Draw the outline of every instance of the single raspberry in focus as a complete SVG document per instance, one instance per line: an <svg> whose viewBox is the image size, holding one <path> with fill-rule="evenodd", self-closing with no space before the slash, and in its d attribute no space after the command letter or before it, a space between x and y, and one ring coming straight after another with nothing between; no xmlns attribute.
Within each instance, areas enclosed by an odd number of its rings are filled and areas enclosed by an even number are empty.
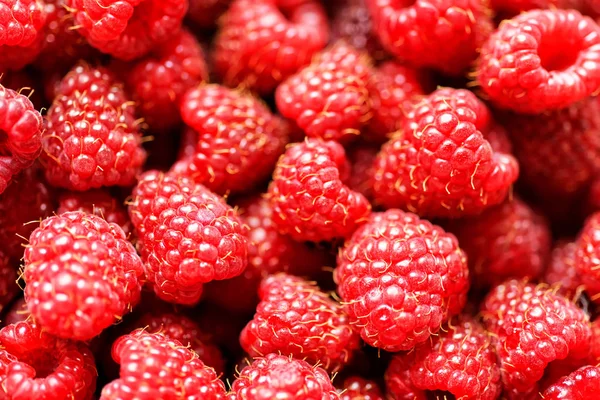
<svg viewBox="0 0 600 400"><path fill-rule="evenodd" d="M152 170L140 175L138 184L133 190L129 213L139 238L138 246L145 264L146 279L152 284L157 295L165 301L183 304L197 304L202 292L202 285L213 280L229 279L241 274L247 265L247 243L246 232L235 211L225 203L223 199L206 188L183 177L175 176Z"/></svg>
<svg viewBox="0 0 600 400"><path fill-rule="evenodd" d="M438 400L444 398L494 400L498 398L502 390L500 379L500 370L491 338L479 323L467 317L464 317L447 325L438 335L418 346L411 353L394 355L385 377L388 389L394 399L425 399L428 392L436 392ZM401 371L405 365L409 371Z"/></svg>
<svg viewBox="0 0 600 400"><path fill-rule="evenodd" d="M415 2L384 0L367 0L373 21L373 27L385 49L400 59L405 60L418 67L432 68L451 75L460 75L477 57L479 49L493 29L492 23L486 3L480 0L467 0L463 1L447 0L438 1L428 0L420 0Z"/></svg>
<svg viewBox="0 0 600 400"><path fill-rule="evenodd" d="M356 376L352 376L345 379L339 391L340 400L384 400L384 398L381 390L376 382Z"/></svg>
<svg viewBox="0 0 600 400"><path fill-rule="evenodd" d="M44 330L60 337L79 340L88 340L99 334L129 311L139 300L141 288L142 263L134 248L127 240L123 231L118 225L108 223L100 217L82 212L69 212L45 219L31 235L24 257L23 277L26 284L25 295L29 311Z"/></svg>
<svg viewBox="0 0 600 400"><path fill-rule="evenodd" d="M402 133L398 132L382 149L375 162L373 181L375 201L388 208L403 208L423 216L442 217L458 217L478 214L489 207L503 202L518 175L519 166L513 157L505 153L495 152L484 136L491 127L489 112L484 104L468 91L460 89L438 89L411 109L406 116Z"/></svg>
<svg viewBox="0 0 600 400"><path fill-rule="evenodd" d="M559 293L568 298L572 298L576 295L581 284L582 277L578 274L578 270L575 265L575 259L578 246L577 243L570 241L558 241L552 250L550 260L543 276L542 281L559 287Z"/></svg>
<svg viewBox="0 0 600 400"><path fill-rule="evenodd" d="M269 354L262 358L258 358L250 365L241 370L237 379L233 382L229 400L268 400L276 398L302 400L336 400L340 399L326 371L319 367L314 367L302 360L294 359L290 357L276 354Z"/></svg>
<svg viewBox="0 0 600 400"><path fill-rule="evenodd" d="M83 65L77 65L62 80L56 97L47 114L46 125L42 140L43 150L41 158L46 171L46 178L52 185L73 190L83 191L104 186L128 186L133 184L146 158L146 154L141 145L142 139L135 117L133 103L127 99L124 90L111 73L102 67L94 68Z"/></svg>
<svg viewBox="0 0 600 400"><path fill-rule="evenodd" d="M544 391L541 397L545 400L558 400L562 399L575 400L587 400L595 397L600 390L600 367L596 366L586 366L577 370L569 375L564 377Z"/></svg>
<svg viewBox="0 0 600 400"><path fill-rule="evenodd" d="M192 350L183 345L178 341L159 333L149 333L139 329L116 340L112 347L112 357L120 366L120 378L107 384L102 391L100 400L113 400L136 399L140 396L165 400L179 400L184 396L191 399L222 400L226 399L225 388L213 369L205 365Z"/></svg>
<svg viewBox="0 0 600 400"><path fill-rule="evenodd" d="M293 74L300 68L309 63L314 54L326 46L329 37L327 16L319 1L313 0L292 1L274 0L234 0L221 20L216 39L213 58L215 71L227 86L244 86L265 95L272 92L278 84Z"/></svg>
<svg viewBox="0 0 600 400"><path fill-rule="evenodd" d="M577 275L580 279L592 301L596 302L600 302L600 262L599 258L600 252L600 212L597 212L587 219L575 243L576 247L575 251L574 264Z"/></svg>
<svg viewBox="0 0 600 400"><path fill-rule="evenodd" d="M268 192L268 197L273 208L273 218L281 233L288 234L296 240L317 242L349 237L358 226L367 219L371 209L370 203L362 194L350 190L342 181L348 174L349 168L343 147L336 142L310 138L302 142L289 146L278 162Z"/></svg>
<svg viewBox="0 0 600 400"><path fill-rule="evenodd" d="M340 305L319 289L315 284L287 274L278 274L266 278L262 283L259 290L261 301L258 305L254 317L246 326L240 336L240 342L245 351L252 357L264 356L270 353L276 353L306 360L311 364L318 364L328 371L336 372L350 361L353 351L359 348L359 336L354 332L347 316Z"/></svg>
<svg viewBox="0 0 600 400"><path fill-rule="evenodd" d="M254 96L218 85L203 85L190 89L181 99L181 113L184 123L197 133L194 153L183 158L173 166L172 171L176 174L184 176L205 185L210 189L220 194L242 192L255 189L257 185L267 180L273 169L287 142L287 131L280 118L271 113L267 106Z"/></svg>
<svg viewBox="0 0 600 400"><path fill-rule="evenodd" d="M195 27L203 29L210 30L216 27L220 17L228 8L232 0L189 0L189 8L185 18Z"/></svg>
<svg viewBox="0 0 600 400"><path fill-rule="evenodd" d="M288 78L277 87L275 97L277 107L283 116L290 119L310 137L346 142L360 135L360 129L371 119L371 106L367 84L371 73L371 61L367 55L344 43L336 43L314 57L312 63Z"/></svg>
<svg viewBox="0 0 600 400"><path fill-rule="evenodd" d="M0 330L0 382L3 398L12 399L32 400L36 399L57 400L71 399L76 400L91 400L95 391L97 374L93 355L86 344L57 338L45 332L38 326L30 322L24 321L6 326Z"/></svg>
<svg viewBox="0 0 600 400"><path fill-rule="evenodd" d="M188 2L184 0L102 0L95 1L77 0L67 0L67 5L73 14L79 31L93 47L118 59L129 61L144 56L156 46L163 43L172 37L179 31L188 7Z"/></svg>
<svg viewBox="0 0 600 400"><path fill-rule="evenodd" d="M535 114L566 107L595 93L600 87L600 27L591 19L574 10L535 10L524 13L510 20L505 20L483 46L477 69L477 81L492 103L500 107L513 110L517 112Z"/></svg>
<svg viewBox="0 0 600 400"><path fill-rule="evenodd" d="M591 331L588 316L574 304L547 286L529 284L524 281L511 280L499 285L489 292L482 307L482 311L486 329L494 336L494 345L499 359L503 386L508 392L512 392L519 398L517 393L537 393L536 383L541 379L548 364L556 360L562 360L568 357L582 358L588 355L590 343Z"/></svg>
<svg viewBox="0 0 600 400"><path fill-rule="evenodd" d="M382 213L374 213L367 222L354 233L338 256L338 261L334 276L339 294L352 323L367 344L392 352L411 349L437 332L444 321L454 314L458 314L464 306L469 285L469 275L466 257L454 236L414 214L393 209Z"/></svg>

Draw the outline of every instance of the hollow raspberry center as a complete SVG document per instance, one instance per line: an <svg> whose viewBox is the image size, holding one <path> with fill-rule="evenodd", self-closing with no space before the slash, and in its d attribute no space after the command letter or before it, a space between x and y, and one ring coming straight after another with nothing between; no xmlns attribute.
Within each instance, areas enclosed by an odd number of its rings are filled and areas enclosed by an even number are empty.
<svg viewBox="0 0 600 400"><path fill-rule="evenodd" d="M38 350L34 353L30 353L20 356L19 360L29 365L35 369L36 373L36 378L43 379L54 373L59 363L54 351L45 351Z"/></svg>
<svg viewBox="0 0 600 400"><path fill-rule="evenodd" d="M456 397L452 394L448 392L439 390L434 390L436 391L426 391L426 398L429 400L456 400Z"/></svg>
<svg viewBox="0 0 600 400"><path fill-rule="evenodd" d="M542 67L548 71L562 71L570 67L576 63L581 49L581 44L576 35L566 32L558 31L547 34L543 37L538 50L538 54L541 60Z"/></svg>

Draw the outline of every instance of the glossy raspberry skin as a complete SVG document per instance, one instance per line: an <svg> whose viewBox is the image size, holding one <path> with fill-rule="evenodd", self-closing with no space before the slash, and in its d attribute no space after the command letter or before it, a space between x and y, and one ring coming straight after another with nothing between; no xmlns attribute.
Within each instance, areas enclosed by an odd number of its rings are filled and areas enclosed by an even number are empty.
<svg viewBox="0 0 600 400"><path fill-rule="evenodd" d="M578 400L584 400L595 397L600 389L600 368L596 366L586 366L577 370L569 375L564 377L547 389L541 397L545 400L557 400L561 399Z"/></svg>
<svg viewBox="0 0 600 400"><path fill-rule="evenodd" d="M591 299L596 302L600 301L600 273L598 255L600 252L600 213L595 213L587 219L575 243L576 245L574 261L575 268L579 277Z"/></svg>
<svg viewBox="0 0 600 400"><path fill-rule="evenodd" d="M600 87L600 27L589 18L574 10L560 10L535 10L524 13L511 20L505 21L483 46L477 70L478 83L492 102L498 106L519 112L534 114L566 107L595 93Z"/></svg>
<svg viewBox="0 0 600 400"><path fill-rule="evenodd" d="M310 137L347 142L359 135L361 127L367 123L371 117L371 106L367 84L371 69L370 61L367 55L344 43L337 43L316 56L310 65L302 69L281 83L276 90L275 97L277 107L283 116L290 119Z"/></svg>
<svg viewBox="0 0 600 400"><path fill-rule="evenodd" d="M179 112L179 103L186 90L208 79L208 68L205 61L204 52L194 36L186 30L182 30L160 46L156 46L148 56L129 66L124 68L124 80L134 101L136 101L136 110L139 116L143 118L148 125L151 131L158 132L176 127L181 120Z"/></svg>
<svg viewBox="0 0 600 400"><path fill-rule="evenodd" d="M426 398L426 391L438 391L452 394L455 398L493 400L498 398L502 389L500 378L500 369L497 362L495 351L490 338L482 326L477 322L467 317L446 326L444 330L430 340L416 347L414 353L404 354L400 353L393 358L386 374L386 380L389 390L394 397L399 399L408 398L412 395L417 399ZM408 372L401 371L403 366L407 366Z"/></svg>
<svg viewBox="0 0 600 400"><path fill-rule="evenodd" d="M454 236L411 213L393 209L382 213L374 213L366 224L360 227L346 243L338 258L337 268L334 272L337 289L352 323L367 344L390 352L409 350L439 330L442 323L450 316L460 312L466 301L466 294L469 287L469 275L466 257Z"/></svg>
<svg viewBox="0 0 600 400"><path fill-rule="evenodd" d="M269 186L268 197L273 209L273 218L282 234L287 234L299 241L326 241L350 236L360 223L366 221L371 209L370 202L361 194L351 190L341 181L349 171L343 147L336 142L317 139L307 139L303 142L291 145L280 158L273 174L273 180Z"/></svg>
<svg viewBox="0 0 600 400"><path fill-rule="evenodd" d="M184 0L102 0L91 2L84 0L67 0L68 5L75 17L80 32L93 47L118 59L129 61L143 56L149 52L156 46L166 41L178 32L187 9L188 3Z"/></svg>
<svg viewBox="0 0 600 400"><path fill-rule="evenodd" d="M46 126L42 140L43 150L41 158L46 171L46 178L52 185L78 191L83 191L104 186L128 186L134 183L136 175L140 173L147 154L141 146L142 138L135 119L133 103L128 100L121 85L116 82L113 75L102 67L94 68L82 65L73 68L63 79L56 97L47 114Z"/></svg>
<svg viewBox="0 0 600 400"><path fill-rule="evenodd" d="M382 149L375 162L373 181L375 200L386 208L405 208L422 216L439 217L455 217L477 215L487 208L502 203L518 175L518 164L511 155L494 151L485 137L485 132L490 129L489 113L485 105L470 92L460 89L438 89L410 110L405 119L403 130L393 137Z"/></svg>
<svg viewBox="0 0 600 400"><path fill-rule="evenodd" d="M369 380L367 380L357 376L351 376L344 381L340 391L340 400L385 400L382 393L376 382Z"/></svg>
<svg viewBox="0 0 600 400"><path fill-rule="evenodd" d="M67 399L80 400L91 400L95 391L97 374L93 355L85 344L57 338L45 332L38 326L30 322L25 321L3 327L0 331L0 380L4 397L6 399L32 400L36 399L59 400Z"/></svg>
<svg viewBox="0 0 600 400"><path fill-rule="evenodd" d="M268 178L287 141L287 131L279 118L272 114L265 104L255 97L218 85L202 85L188 91L181 100L181 113L183 121L198 134L194 154L186 157L173 166L172 171L204 185L219 194L244 192L253 189Z"/></svg>
<svg viewBox="0 0 600 400"><path fill-rule="evenodd" d="M1 0L0 5L0 71L5 71L9 70L16 71L21 69L34 60L41 50L41 45L43 38L42 31L46 22L46 13L43 3L37 0Z"/></svg>
<svg viewBox="0 0 600 400"><path fill-rule="evenodd" d="M581 284L581 278L575 265L575 259L578 246L575 242L567 241L558 241L555 245L552 251L550 260L547 268L544 274L542 281L551 285L555 285L559 287L559 293L568 298L573 298Z"/></svg>
<svg viewBox="0 0 600 400"><path fill-rule="evenodd" d="M263 94L271 93L278 84L310 62L312 56L327 44L328 36L327 18L324 10L318 1L312 0L289 2L278 0L235 0L222 18L216 38L213 58L215 71L226 85L233 87L240 86L246 87Z"/></svg>
<svg viewBox="0 0 600 400"><path fill-rule="evenodd" d="M476 59L478 50L493 29L489 13L484 2L477 0L445 0L441 1L419 0L414 3L394 0L367 0L373 21L374 29L385 49L400 59L405 60L418 67L432 68L451 75L459 75Z"/></svg>
<svg viewBox="0 0 600 400"><path fill-rule="evenodd" d="M313 283L285 274L277 274L263 280L259 290L260 301L253 319L247 324L240 336L240 342L245 351L252 357L263 356L270 353L276 353L306 360L310 364L319 364L328 371L336 372L349 362L353 352L359 347L359 338L350 325L348 317L342 309L341 305L331 299Z"/></svg>
<svg viewBox="0 0 600 400"><path fill-rule="evenodd" d="M194 26L204 29L212 29L216 26L220 17L228 8L232 0L189 0L189 8L186 17Z"/></svg>
<svg viewBox="0 0 600 400"><path fill-rule="evenodd" d="M229 400L267 400L275 398L303 400L336 400L340 398L332 384L330 379L325 370L318 367L314 367L302 360L276 354L269 354L262 358L255 359L253 363L244 368L232 385L232 389Z"/></svg>
<svg viewBox="0 0 600 400"><path fill-rule="evenodd" d="M521 278L528 277L534 280L541 275L548 261L550 255L551 233L547 222L543 215L530 208L526 203L517 198L513 198L500 205L486 210L480 216L457 220L448 229L455 234L463 250L467 253L470 269L474 280L478 286L496 285L510 278Z"/></svg>
<svg viewBox="0 0 600 400"><path fill-rule="evenodd" d="M69 212L45 219L31 235L24 256L23 277L26 284L25 296L29 310L43 329L59 337L80 340L88 340L99 334L129 311L139 301L143 268L142 263L133 246L126 240L124 232L118 225L108 223L99 217L81 212Z"/></svg>
<svg viewBox="0 0 600 400"><path fill-rule="evenodd" d="M184 392L185 397L191 399L222 400L226 398L224 385L218 378L214 370L203 363L193 351L187 348L178 341L157 333L148 333L143 330L136 330L130 334L120 337L112 346L112 357L120 366L120 378L106 385L102 391L100 400L133 400L142 397L168 400L179 400Z"/></svg>
<svg viewBox="0 0 600 400"><path fill-rule="evenodd" d="M157 295L165 301L183 304L197 304L202 292L202 285L210 281L232 278L242 273L247 264L247 241L245 229L237 217L236 212L219 197L206 188L183 177L174 176L153 170L140 175L138 184L133 190L129 213L139 238L138 246L145 264L146 279L152 284Z"/></svg>
<svg viewBox="0 0 600 400"><path fill-rule="evenodd" d="M535 286L524 281L510 280L498 286L488 293L482 307L482 311L486 328L493 336L502 374L502 381L506 390L512 390L525 393L532 390L543 375L547 365L552 361L565 359L568 355L578 359L584 357L589 351L591 332L588 316L574 304L544 285Z"/></svg>

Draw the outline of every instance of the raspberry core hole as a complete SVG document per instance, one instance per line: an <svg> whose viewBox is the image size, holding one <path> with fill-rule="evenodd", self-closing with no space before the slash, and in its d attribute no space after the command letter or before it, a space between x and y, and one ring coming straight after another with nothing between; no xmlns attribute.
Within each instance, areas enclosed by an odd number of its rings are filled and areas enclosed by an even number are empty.
<svg viewBox="0 0 600 400"><path fill-rule="evenodd" d="M36 370L36 378L41 379L45 378L54 373L58 365L58 360L56 356L53 351L42 351L37 349L34 354L24 354L23 356L19 357L19 361L26 363Z"/></svg>
<svg viewBox="0 0 600 400"><path fill-rule="evenodd" d="M581 44L579 38L574 34L570 32L564 32L557 30L544 35L538 49L538 54L541 60L542 67L548 71L563 71L575 64L580 53L581 49Z"/></svg>

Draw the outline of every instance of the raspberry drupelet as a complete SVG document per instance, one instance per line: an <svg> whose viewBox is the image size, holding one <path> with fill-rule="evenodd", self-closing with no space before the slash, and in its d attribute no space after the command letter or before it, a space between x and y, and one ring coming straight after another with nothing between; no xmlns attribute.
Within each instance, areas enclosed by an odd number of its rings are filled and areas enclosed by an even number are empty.
<svg viewBox="0 0 600 400"><path fill-rule="evenodd" d="M187 126L197 134L193 153L185 156L171 168L174 173L191 179L220 194L246 192L267 180L284 148L288 138L287 130L280 117L275 116L261 100L249 94L217 85L201 85L189 90L181 99L181 116Z"/></svg>
<svg viewBox="0 0 600 400"><path fill-rule="evenodd" d="M83 191L104 186L128 186L134 184L136 175L140 173L147 154L142 147L142 139L134 113L134 103L127 98L122 86L109 71L101 67L95 68L84 65L77 65L61 81L56 98L47 113L46 126L42 140L43 150L41 159L46 171L46 178L50 184L72 190Z"/></svg>
<svg viewBox="0 0 600 400"><path fill-rule="evenodd" d="M354 332L347 316L340 305L319 289L314 283L285 274L277 274L264 279L259 290L261 301L258 305L254 317L246 326L240 336L240 342L245 351L252 357L264 356L270 353L276 353L302 359L311 364L317 364L329 371L336 372L350 361L353 351L359 348L359 336Z"/></svg>
<svg viewBox="0 0 600 400"><path fill-rule="evenodd" d="M213 57L215 71L226 85L234 87L242 85L262 94L271 93L282 81L310 62L313 55L326 46L329 37L327 16L319 1L313 0L296 1L270 0L235 0L222 18L216 38Z"/></svg>
<svg viewBox="0 0 600 400"><path fill-rule="evenodd" d="M597 92L600 86L600 27L591 19L574 10L556 10L535 10L524 13L510 20L505 20L483 46L477 69L477 80L483 91L495 105L521 113L535 114L566 107Z"/></svg>
<svg viewBox="0 0 600 400"><path fill-rule="evenodd" d="M100 400L135 400L141 397L168 400L179 400L183 398L210 400L226 400L226 394L224 385L218 378L214 370L203 363L194 352L179 342L159 333L148 333L142 329L138 329L127 335L121 337L112 344L112 357L120 366L120 378L106 385L102 391Z"/></svg>
<svg viewBox="0 0 600 400"><path fill-rule="evenodd" d="M287 234L296 240L317 242L349 237L358 226L366 220L371 210L371 205L363 195L348 188L343 181L350 170L343 147L338 142L307 138L304 142L294 144L288 147L277 163L267 195L273 208L273 218L282 234Z"/></svg>
<svg viewBox="0 0 600 400"><path fill-rule="evenodd" d="M313 366L302 360L294 359L290 357L276 354L269 354L262 358L256 358L253 363L244 368L233 383L231 392L228 400L248 400L292 399L299 400L336 400L340 399L326 371L319 367Z"/></svg>
<svg viewBox="0 0 600 400"><path fill-rule="evenodd" d="M545 390L541 397L545 400L559 400L563 399L576 400L585 400L593 398L597 395L600 390L600 368L597 366L585 366L562 378Z"/></svg>
<svg viewBox="0 0 600 400"><path fill-rule="evenodd" d="M120 319L139 301L142 282L143 265L133 246L127 240L123 231L118 225L109 223L97 216L80 212L69 212L45 219L31 235L24 256L23 277L26 284L25 295L28 308L38 324L46 331L62 338L81 340L89 340Z"/></svg>
<svg viewBox="0 0 600 400"><path fill-rule="evenodd" d="M133 190L129 213L139 238L138 245L145 264L146 279L153 285L155 293L162 299L169 302L184 304L196 304L200 298L203 284L213 280L229 279L241 274L246 267L248 246L245 228L232 208L225 203L223 199L200 184L196 184L184 177L167 174L153 170L140 175L138 184Z"/></svg>
<svg viewBox="0 0 600 400"><path fill-rule="evenodd" d="M91 400L95 391L97 374L93 355L87 346L81 342L75 342L55 337L47 333L40 327L32 322L23 321L6 326L0 330L0 382L3 399L12 400L33 400L37 399L56 400L70 399L75 400Z"/></svg>
<svg viewBox="0 0 600 400"><path fill-rule="evenodd" d="M599 259L600 249L600 211L590 216L586 221L575 243L574 267L592 301L600 302L600 263Z"/></svg>
<svg viewBox="0 0 600 400"><path fill-rule="evenodd" d="M352 376L345 379L339 391L340 396L340 400L385 400L381 390L376 382L362 378L358 376Z"/></svg>
<svg viewBox="0 0 600 400"><path fill-rule="evenodd" d="M79 31L93 47L118 59L129 61L144 56L156 46L168 40L179 31L189 3L185 0L100 0L96 1L76 0L67 0L67 6L74 15Z"/></svg>
<svg viewBox="0 0 600 400"><path fill-rule="evenodd" d="M466 257L454 236L414 214L393 209L385 212L372 214L369 220L352 235L339 255L334 277L340 297L352 324L359 330L362 338L369 345L393 352L411 349L437 332L445 321L451 316L459 313L464 306L469 285L469 275Z"/></svg>

